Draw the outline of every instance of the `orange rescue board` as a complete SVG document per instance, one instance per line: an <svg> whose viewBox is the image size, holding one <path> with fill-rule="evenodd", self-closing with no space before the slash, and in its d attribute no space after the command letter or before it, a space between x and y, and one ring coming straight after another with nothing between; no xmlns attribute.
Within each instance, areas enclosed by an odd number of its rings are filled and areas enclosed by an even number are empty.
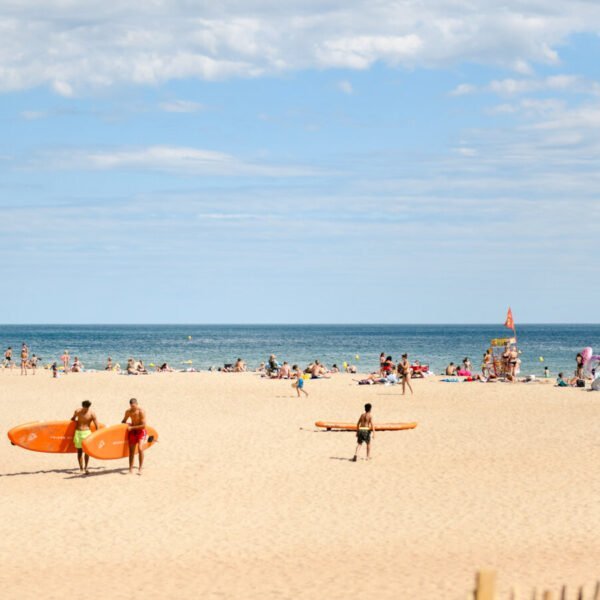
<svg viewBox="0 0 600 600"><path fill-rule="evenodd" d="M8 431L8 436L12 444L31 451L51 453L75 453L76 449L73 443L73 438L76 426L75 421L40 421L23 424L15 427ZM92 423L91 428L95 432L95 427ZM104 427L104 424L99 424L100 429Z"/></svg>
<svg viewBox="0 0 600 600"><path fill-rule="evenodd" d="M128 426L125 424L118 424L103 429L91 435L83 441L83 449L85 453L94 458L101 460L108 460L124 458L129 456L128 431ZM158 441L158 433L154 428L146 426L146 430L147 434L144 442L142 442L142 449L146 450Z"/></svg>
<svg viewBox="0 0 600 600"><path fill-rule="evenodd" d="M373 428L377 431L396 431L413 429L417 426L417 422L407 422L403 423L375 423ZM324 428L328 430L356 431L357 427L356 423L325 422L321 421L317 421L315 425L320 428Z"/></svg>

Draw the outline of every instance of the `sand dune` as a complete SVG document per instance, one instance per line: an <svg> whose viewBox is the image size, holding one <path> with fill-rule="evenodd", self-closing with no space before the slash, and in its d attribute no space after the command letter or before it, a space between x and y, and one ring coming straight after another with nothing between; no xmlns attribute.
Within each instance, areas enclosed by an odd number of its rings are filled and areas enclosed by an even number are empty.
<svg viewBox="0 0 600 600"><path fill-rule="evenodd" d="M0 507L2 511L0 584L7 597L134 598L347 598L358 592L372 598L467 598L476 568L497 568L502 589L593 582L599 576L600 482L595 474L600 460L600 395L541 384L446 384L431 380L415 382L416 396L401 397L399 387L356 386L348 375L306 384L311 397L297 400L289 382L266 381L253 374L167 374L136 378L103 373L71 375L53 381L45 371L28 378L0 372L0 430L30 420L68 418L83 399L90 399L100 419L107 424L120 421L130 397L137 397L160 434L160 443L148 452L144 476L126 474L126 461L92 462L92 476L79 477L74 455L44 455L0 443ZM419 421L415 431L378 433L373 446L374 461L350 463L355 446L353 434L315 431L314 420L355 420L367 400L373 403L375 421Z"/></svg>

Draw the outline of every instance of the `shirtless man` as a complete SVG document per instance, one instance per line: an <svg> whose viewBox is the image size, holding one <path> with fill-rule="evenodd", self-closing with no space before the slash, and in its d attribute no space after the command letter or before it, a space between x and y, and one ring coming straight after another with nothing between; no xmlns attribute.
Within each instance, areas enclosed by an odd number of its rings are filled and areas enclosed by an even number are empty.
<svg viewBox="0 0 600 600"><path fill-rule="evenodd" d="M88 399L82 402L82 408L75 410L71 420L77 423L73 441L76 449L80 472L87 474L89 473L88 468L89 456L85 453L85 466L84 464L82 444L83 440L87 438L91 433L90 424L93 423L98 430L98 424L95 413L91 409L91 403Z"/></svg>
<svg viewBox="0 0 600 600"><path fill-rule="evenodd" d="M354 457L351 461L356 462L358 458L358 452L363 443L366 443L366 454L367 460L370 460L370 447L371 441L375 436L375 432L371 413L372 405L369 403L364 405L365 411L360 417L357 423L357 444Z"/></svg>
<svg viewBox="0 0 600 600"><path fill-rule="evenodd" d="M5 367L9 367L12 371L13 366L12 357L12 347L8 347L4 355L4 365Z"/></svg>
<svg viewBox="0 0 600 600"><path fill-rule="evenodd" d="M29 350L25 342L23 342L20 356L21 360L20 364L21 370L21 375L27 375L28 362L29 356Z"/></svg>
<svg viewBox="0 0 600 600"><path fill-rule="evenodd" d="M125 413L122 423L126 423L130 418L131 422L128 429L129 457L129 472L133 474L133 466L136 446L138 447L139 465L139 472L141 475L144 459L144 453L143 446L146 439L146 416L144 410L139 407L137 399L133 398L129 401L130 407Z"/></svg>
<svg viewBox="0 0 600 600"><path fill-rule="evenodd" d="M410 383L411 375L411 368L410 363L408 360L408 356L406 353L402 355L402 359L398 366L398 372L402 377L402 395L406 395L405 394L406 385L408 385L412 396L413 392L412 387Z"/></svg>

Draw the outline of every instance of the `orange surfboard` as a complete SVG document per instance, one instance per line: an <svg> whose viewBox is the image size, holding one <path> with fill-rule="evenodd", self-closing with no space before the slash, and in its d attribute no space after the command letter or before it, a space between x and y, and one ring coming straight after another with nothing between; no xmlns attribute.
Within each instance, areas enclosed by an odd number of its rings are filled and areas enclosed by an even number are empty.
<svg viewBox="0 0 600 600"><path fill-rule="evenodd" d="M94 458L102 460L109 460L129 457L128 430L127 424L118 424L102 429L91 435L83 441L83 449L85 453ZM142 442L142 449L146 450L158 441L158 433L154 428L146 426L146 430L147 434L144 442Z"/></svg>
<svg viewBox="0 0 600 600"><path fill-rule="evenodd" d="M42 421L32 422L17 426L8 431L8 436L12 444L31 451L51 453L75 453L76 449L73 443L73 438L76 426L74 421L70 420L68 421ZM95 427L92 423L91 428L95 432ZM100 429L104 427L104 424L99 424Z"/></svg>
<svg viewBox="0 0 600 600"><path fill-rule="evenodd" d="M377 431L396 431L413 429L417 426L416 422L403 422L398 423L375 423L373 428ZM315 426L329 430L356 431L357 427L356 423L325 422L321 421L316 421Z"/></svg>

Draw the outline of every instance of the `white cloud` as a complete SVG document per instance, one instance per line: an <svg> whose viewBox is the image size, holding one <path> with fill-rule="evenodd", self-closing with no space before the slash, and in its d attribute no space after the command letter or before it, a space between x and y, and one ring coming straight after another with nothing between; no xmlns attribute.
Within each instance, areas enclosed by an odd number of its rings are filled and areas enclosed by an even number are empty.
<svg viewBox="0 0 600 600"><path fill-rule="evenodd" d="M83 3L72 0L5 0L0 18L0 92L49 85L57 94L68 97L86 90L121 84L157 85L172 79L197 78L209 80L230 77L253 77L296 69L341 67L362 70L379 61L398 67L441 66L467 61L503 66L522 74L530 74L535 63L558 64L557 48L575 33L600 31L600 12L594 2L575 0L568 2L507 0L499 5L495 0L474 0L468 3L433 0L419 3L406 0L350 0L346 3L261 0L230 0L200 5L179 0L162 0L145 4L143 10L132 0L110 3L93 0Z"/></svg>
<svg viewBox="0 0 600 600"><path fill-rule="evenodd" d="M458 96L480 92L489 92L504 96L514 96L523 94L548 91L600 95L600 83L577 75L560 74L541 78L530 77L517 79L513 78L507 78L500 80L494 80L483 87L465 83L459 85L451 91L449 95Z"/></svg>
<svg viewBox="0 0 600 600"><path fill-rule="evenodd" d="M183 100L174 100L172 101L164 102L159 105L162 110L167 112L184 113L191 113L198 112L204 109L204 106L201 104L196 102Z"/></svg>
<svg viewBox="0 0 600 600"><path fill-rule="evenodd" d="M351 95L354 93L353 87L351 83L347 80L343 80L338 82L337 86L339 90L346 94Z"/></svg>
<svg viewBox="0 0 600 600"><path fill-rule="evenodd" d="M460 96L469 94L473 93L477 91L477 87L475 85L463 83L464 84L460 84L450 92L450 95L456 96Z"/></svg>
<svg viewBox="0 0 600 600"><path fill-rule="evenodd" d="M47 113L42 111L27 110L20 112L20 115L23 119L28 120L36 120L44 118L47 116Z"/></svg>
<svg viewBox="0 0 600 600"><path fill-rule="evenodd" d="M141 148L102 150L92 150L80 149L60 151L39 156L29 165L37 168L106 170L117 169L142 170L152 170L193 175L278 177L299 177L323 174L316 169L303 167L261 163L246 161L225 153L195 148L174 146L151 146Z"/></svg>

